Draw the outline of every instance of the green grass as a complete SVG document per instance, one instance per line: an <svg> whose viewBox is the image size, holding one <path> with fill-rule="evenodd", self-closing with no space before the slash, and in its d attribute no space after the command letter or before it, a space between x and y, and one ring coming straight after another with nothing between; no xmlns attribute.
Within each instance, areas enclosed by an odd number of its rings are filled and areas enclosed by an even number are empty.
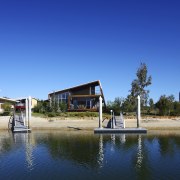
<svg viewBox="0 0 180 180"><path fill-rule="evenodd" d="M69 117L81 118L90 117L99 117L99 113L97 112L67 112L57 113L53 112L49 112L44 114L40 113L32 113L32 116L37 117L43 117L41 118L50 117L64 117L62 118ZM104 113L103 114L103 120L105 117L110 118L110 114Z"/></svg>

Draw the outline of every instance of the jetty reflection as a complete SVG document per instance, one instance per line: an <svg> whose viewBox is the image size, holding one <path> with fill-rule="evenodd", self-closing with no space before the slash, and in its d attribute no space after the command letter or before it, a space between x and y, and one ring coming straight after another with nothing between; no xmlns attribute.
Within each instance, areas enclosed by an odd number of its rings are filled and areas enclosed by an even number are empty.
<svg viewBox="0 0 180 180"><path fill-rule="evenodd" d="M27 169L32 170L34 165L34 160L33 151L35 143L35 142L32 135L29 133L15 133L11 134L13 135L13 140L15 144L17 147L21 147L23 144L24 148L24 152L25 156L26 164Z"/></svg>
<svg viewBox="0 0 180 180"><path fill-rule="evenodd" d="M180 161L179 155L180 151L180 134L122 134L94 134L90 132L76 131L35 131L31 133L7 133L0 132L0 154L1 170L0 174L3 179L11 179L21 177L22 173L24 179L31 179L35 177L39 179L45 179L53 177L60 180L63 175L64 179L74 179L75 176L80 177L79 179L84 179L87 175L89 178L93 176L96 179L111 179L120 177L123 179L154 179L163 173L165 174L163 179L173 179L173 176L180 177L180 173L177 165ZM45 171L49 173L47 178L44 173ZM165 162L167 166L163 166ZM71 173L69 173L69 169L71 169ZM12 173L8 174L7 171Z"/></svg>

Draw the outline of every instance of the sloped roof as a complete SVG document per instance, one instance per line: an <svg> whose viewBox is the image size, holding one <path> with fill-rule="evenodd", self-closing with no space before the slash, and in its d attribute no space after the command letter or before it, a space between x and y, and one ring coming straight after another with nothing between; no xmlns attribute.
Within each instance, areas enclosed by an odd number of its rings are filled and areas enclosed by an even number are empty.
<svg viewBox="0 0 180 180"><path fill-rule="evenodd" d="M0 100L12 102L16 102L16 100L8 98L2 97L0 97Z"/></svg>
<svg viewBox="0 0 180 180"><path fill-rule="evenodd" d="M67 91L76 89L85 87L91 85L95 85L96 86L100 85L101 87L100 82L101 81L98 80L90 82L75 86L61 90L54 91L48 94L50 95L56 93L64 92Z"/></svg>
<svg viewBox="0 0 180 180"><path fill-rule="evenodd" d="M62 90L54 91L48 94L49 95L51 95L55 93L55 94L58 93L62 93L66 91L75 90L76 89L83 88L90 85L99 86L100 88L100 90L105 104L105 100L102 88L100 81L101 80L98 80L90 82L75 86L68 88Z"/></svg>

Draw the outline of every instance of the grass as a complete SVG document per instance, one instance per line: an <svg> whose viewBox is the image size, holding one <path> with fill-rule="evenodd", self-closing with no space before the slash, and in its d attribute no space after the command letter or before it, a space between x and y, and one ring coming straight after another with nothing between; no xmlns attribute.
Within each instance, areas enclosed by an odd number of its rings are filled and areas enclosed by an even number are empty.
<svg viewBox="0 0 180 180"><path fill-rule="evenodd" d="M48 113L44 113L46 114L40 113L32 113L32 116L37 117L45 118L50 117L61 117L65 118L70 117L83 118L90 117L94 118L95 117L99 117L99 113L97 112L64 112L60 113L50 112ZM103 114L103 120L105 117L110 118L110 114L104 113Z"/></svg>

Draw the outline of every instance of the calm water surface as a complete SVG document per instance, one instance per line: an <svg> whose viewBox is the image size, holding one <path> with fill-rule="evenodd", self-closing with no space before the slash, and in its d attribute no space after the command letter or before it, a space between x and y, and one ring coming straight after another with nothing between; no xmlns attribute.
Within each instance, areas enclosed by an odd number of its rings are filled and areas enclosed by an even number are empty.
<svg viewBox="0 0 180 180"><path fill-rule="evenodd" d="M125 134L99 135L95 135L91 132L73 131L51 131L35 131L29 134L19 133L13 134L9 132L0 132L0 179L52 179L86 179L136 179L180 179L180 133L158 133L160 132L151 133L151 132L146 135L129 135Z"/></svg>

